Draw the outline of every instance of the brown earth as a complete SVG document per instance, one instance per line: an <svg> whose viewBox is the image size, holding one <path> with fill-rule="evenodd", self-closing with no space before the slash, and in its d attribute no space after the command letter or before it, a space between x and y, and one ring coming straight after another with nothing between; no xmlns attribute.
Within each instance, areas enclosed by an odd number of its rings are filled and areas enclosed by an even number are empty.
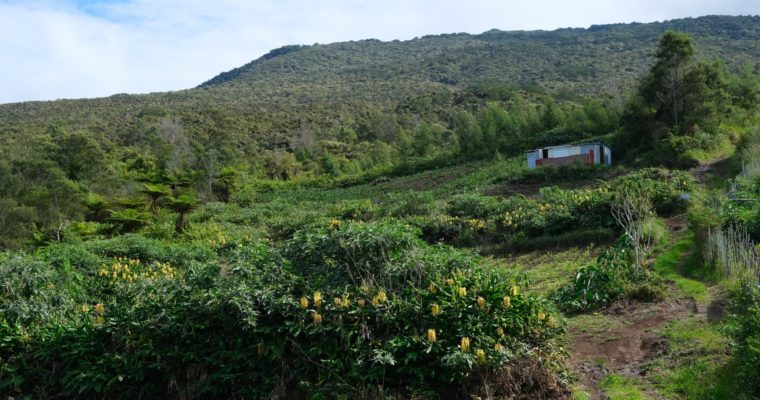
<svg viewBox="0 0 760 400"><path fill-rule="evenodd" d="M591 400L602 400L607 398L598 387L601 380L609 373L631 377L640 376L646 373L644 367L646 362L664 355L667 350L667 341L656 333L670 321L685 318L697 313L696 303L690 299L675 299L657 303L638 303L632 304L618 303L600 313L612 322L613 329L593 332L581 332L578 327L571 328L569 332L572 338L569 348L571 356L569 361L570 365L579 375L579 383L589 394ZM649 394L653 398L660 398L653 392Z"/></svg>

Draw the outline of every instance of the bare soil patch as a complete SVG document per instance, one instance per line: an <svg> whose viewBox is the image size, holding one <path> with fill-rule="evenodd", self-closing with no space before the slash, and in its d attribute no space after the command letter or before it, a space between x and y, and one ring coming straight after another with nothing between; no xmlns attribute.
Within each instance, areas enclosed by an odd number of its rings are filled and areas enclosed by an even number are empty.
<svg viewBox="0 0 760 400"><path fill-rule="evenodd" d="M614 322L608 330L589 332L583 332L583 327L576 326L570 327L571 342L569 346L571 367L579 374L579 382L584 389L588 391L592 399L606 399L598 387L601 380L610 372L618 375L635 377L645 374L644 363L664 355L667 350L667 341L655 332L671 320L685 318L697 312L696 303L690 299L678 299L657 303L637 304L617 303L600 313Z"/></svg>

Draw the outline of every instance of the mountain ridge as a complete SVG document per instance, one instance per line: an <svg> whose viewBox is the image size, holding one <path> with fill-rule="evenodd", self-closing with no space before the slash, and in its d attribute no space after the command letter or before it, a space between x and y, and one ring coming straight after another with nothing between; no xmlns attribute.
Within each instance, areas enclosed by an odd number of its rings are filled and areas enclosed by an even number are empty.
<svg viewBox="0 0 760 400"><path fill-rule="evenodd" d="M405 41L381 41L376 39L313 45L292 45L278 48L242 66L222 73L193 88L145 94L120 94L98 98L0 104L0 143L8 136L44 133L52 124L71 130L123 133L149 115L163 115L182 120L183 125L205 132L223 126L258 142L279 142L292 139L294 133L303 128L324 132L354 125L368 113L391 112L402 103L421 97L446 97L484 84L547 94L559 98L590 96L615 98L621 103L652 63L657 38L668 29L683 31L693 36L698 55L707 59L721 59L734 70L745 64L757 69L760 56L760 16L707 16L661 22L594 25L587 28L563 28L551 31L508 31L490 30L480 34L456 33L426 36ZM209 120L208 113L224 116L225 121Z"/></svg>

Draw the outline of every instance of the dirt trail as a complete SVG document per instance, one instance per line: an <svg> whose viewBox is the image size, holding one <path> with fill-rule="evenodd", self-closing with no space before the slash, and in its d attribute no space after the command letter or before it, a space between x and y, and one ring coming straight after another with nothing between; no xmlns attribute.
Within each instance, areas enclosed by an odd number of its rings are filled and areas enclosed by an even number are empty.
<svg viewBox="0 0 760 400"><path fill-rule="evenodd" d="M603 323L589 330L581 326L575 326L570 329L571 342L568 347L571 355L569 363L579 376L579 384L589 395L591 400L606 400L607 397L598 386L606 375L611 373L634 378L646 377L647 371L646 367L650 362L666 355L668 348L667 340L657 333L670 321L697 318L715 321L722 318L725 303L724 296L717 287L709 287L708 292L712 301L709 305L699 304L690 298L671 298L661 303L637 304L619 304L601 312L598 316ZM694 168L690 171L696 182L705 185L719 186L730 174L729 159L724 159ZM671 244L676 242L687 230L687 224L684 218L674 218L666 221L672 236ZM648 397L652 399L664 399L646 379L639 379ZM668 293L676 293L679 291L670 283Z"/></svg>
<svg viewBox="0 0 760 400"><path fill-rule="evenodd" d="M606 398L599 388L599 383L608 373L637 378L645 373L644 367L647 362L664 355L667 350L667 341L656 333L670 321L693 316L698 312L696 304L692 299L674 299L658 303L618 304L599 314L600 319L604 319L606 327L590 331L580 327L572 327L569 333L573 338L569 346L571 367L578 373L580 386L589 393L591 400L601 400ZM645 388L653 399L661 398L650 388Z"/></svg>
<svg viewBox="0 0 760 400"><path fill-rule="evenodd" d="M727 157L694 167L689 170L695 181L701 184L710 185L714 185L722 183L727 179L733 177L731 162L731 159Z"/></svg>

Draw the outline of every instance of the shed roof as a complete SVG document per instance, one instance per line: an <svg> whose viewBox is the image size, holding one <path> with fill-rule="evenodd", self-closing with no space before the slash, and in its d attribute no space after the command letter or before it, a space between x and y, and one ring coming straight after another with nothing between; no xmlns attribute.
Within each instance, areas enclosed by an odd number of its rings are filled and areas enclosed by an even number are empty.
<svg viewBox="0 0 760 400"><path fill-rule="evenodd" d="M536 151L540 149L553 149L567 147L583 146L592 145L601 145L605 147L610 147L605 144L606 143L599 141L595 141L597 142L585 142L581 143L569 144L550 146L541 147L537 149L533 149L526 152L531 153Z"/></svg>

